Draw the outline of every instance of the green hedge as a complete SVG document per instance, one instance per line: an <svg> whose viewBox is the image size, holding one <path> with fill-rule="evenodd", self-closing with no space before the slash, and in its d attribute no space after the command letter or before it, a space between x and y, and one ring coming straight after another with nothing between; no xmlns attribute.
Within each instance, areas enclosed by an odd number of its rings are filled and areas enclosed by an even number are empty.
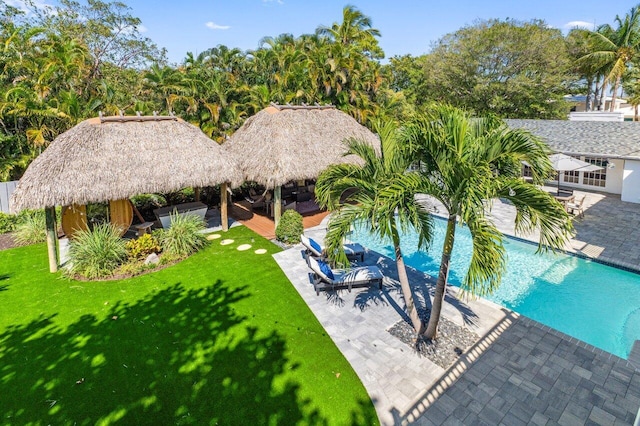
<svg viewBox="0 0 640 426"><path fill-rule="evenodd" d="M303 223L303 219L301 215L294 210L286 210L283 215L275 232L277 240L289 244L295 244L300 242L300 235L304 232Z"/></svg>

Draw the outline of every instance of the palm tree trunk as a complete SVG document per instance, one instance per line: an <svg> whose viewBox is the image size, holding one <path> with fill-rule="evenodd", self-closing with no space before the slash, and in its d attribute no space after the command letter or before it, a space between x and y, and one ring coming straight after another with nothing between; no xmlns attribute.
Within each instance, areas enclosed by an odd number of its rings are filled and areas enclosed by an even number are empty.
<svg viewBox="0 0 640 426"><path fill-rule="evenodd" d="M437 339L437 330L439 322L448 279L450 259L453 248L455 236L456 215L450 215L448 220L439 273L436 285L436 289L433 301L429 320L425 334L426 339Z"/></svg>
<svg viewBox="0 0 640 426"><path fill-rule="evenodd" d="M393 241L399 280L408 315L417 334L421 333L424 327L422 322L419 317L415 304L408 277L400 245L400 239L394 222L392 232L392 237Z"/></svg>
<svg viewBox="0 0 640 426"><path fill-rule="evenodd" d="M593 77L589 76L591 77L587 77L587 92L585 102L585 111L588 111L587 112L592 110L593 84Z"/></svg>
<svg viewBox="0 0 640 426"><path fill-rule="evenodd" d="M606 90L607 84L606 77L603 81L601 88L598 111L599 110L604 110L606 106L605 102L606 98Z"/></svg>
<svg viewBox="0 0 640 426"><path fill-rule="evenodd" d="M616 79L613 90L612 97L609 110L610 112L614 112L615 108L615 102L617 97L617 93L621 78L619 75Z"/></svg>
<svg viewBox="0 0 640 426"><path fill-rule="evenodd" d="M638 122L638 105L634 105L634 121Z"/></svg>

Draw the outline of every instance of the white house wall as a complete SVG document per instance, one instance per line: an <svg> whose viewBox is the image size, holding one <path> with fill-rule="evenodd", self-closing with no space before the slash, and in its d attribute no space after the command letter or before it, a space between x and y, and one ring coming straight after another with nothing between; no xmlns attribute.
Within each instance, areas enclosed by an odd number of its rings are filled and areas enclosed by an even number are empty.
<svg viewBox="0 0 640 426"><path fill-rule="evenodd" d="M621 200L627 202L640 203L640 161L636 160L627 160L624 162L623 175L623 181L621 195Z"/></svg>
<svg viewBox="0 0 640 426"><path fill-rule="evenodd" d="M608 161L615 166L612 168L607 168L607 174L606 185L603 191L606 192L616 194L621 194L623 189L623 182L624 168L625 160L617 159L611 159Z"/></svg>
<svg viewBox="0 0 640 426"><path fill-rule="evenodd" d="M598 191L616 194L621 194L623 189L623 178L625 166L625 160L617 159L608 159L609 163L613 164L613 168L607 168L606 175L605 187L602 187L583 184L584 178L584 172L581 172L579 176L579 184L564 182L563 173L560 177L561 181L560 183L562 187L569 187L581 190L592 191ZM580 157L581 161L586 157Z"/></svg>

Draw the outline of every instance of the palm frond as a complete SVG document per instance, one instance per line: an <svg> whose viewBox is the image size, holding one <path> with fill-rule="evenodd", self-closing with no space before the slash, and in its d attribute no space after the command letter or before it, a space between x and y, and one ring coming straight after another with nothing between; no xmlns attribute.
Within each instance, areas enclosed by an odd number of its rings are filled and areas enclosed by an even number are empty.
<svg viewBox="0 0 640 426"><path fill-rule="evenodd" d="M484 216L468 217L467 223L472 237L473 247L472 256L468 271L465 277L462 287L463 291L476 295L482 296L493 293L500 284L501 278L506 268L505 250L502 241L502 235L495 225L489 221Z"/></svg>
<svg viewBox="0 0 640 426"><path fill-rule="evenodd" d="M527 234L537 229L540 233L538 251L542 251L563 249L573 232L573 225L563 206L549 194L533 185L518 179L504 180L499 195L513 203L516 209L515 229L517 234Z"/></svg>

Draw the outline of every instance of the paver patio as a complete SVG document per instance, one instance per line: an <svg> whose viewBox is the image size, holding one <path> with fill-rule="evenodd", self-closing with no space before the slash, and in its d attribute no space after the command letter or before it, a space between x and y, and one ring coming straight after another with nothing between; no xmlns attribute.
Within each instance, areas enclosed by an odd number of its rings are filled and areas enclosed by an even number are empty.
<svg viewBox="0 0 640 426"><path fill-rule="evenodd" d="M482 338L446 371L427 359L420 357L409 347L388 333L387 329L404 317L404 305L395 271L395 262L371 251L365 259L365 264L378 264L385 275L383 290L345 291L316 295L308 279L308 270L299 246L274 255L277 262L354 368L368 390L383 424L585 424L632 424L640 406L640 373L628 362L485 300L461 301L455 298L456 288L449 289L443 314L446 318L475 332ZM640 205L623 203L615 196L589 193L585 202L585 217L575 221L576 237L568 249L605 260L631 265L640 265L640 249L630 247L640 236ZM513 234L513 208L497 200L492 213L502 232ZM409 270L411 285L432 287L434 280L421 272ZM305 233L321 240L327 229L322 225Z"/></svg>

